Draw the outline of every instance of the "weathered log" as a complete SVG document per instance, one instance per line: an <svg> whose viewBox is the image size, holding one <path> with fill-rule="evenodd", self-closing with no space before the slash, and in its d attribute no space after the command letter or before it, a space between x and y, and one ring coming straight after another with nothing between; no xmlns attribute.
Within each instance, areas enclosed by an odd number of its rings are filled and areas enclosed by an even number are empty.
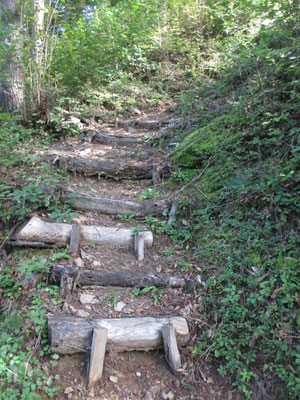
<svg viewBox="0 0 300 400"><path fill-rule="evenodd" d="M143 129L155 130L158 129L163 126L169 125L172 121L172 120L165 119L161 120L147 120L137 119L135 120L116 120L115 125L116 128L121 127L123 128L136 127Z"/></svg>
<svg viewBox="0 0 300 400"><path fill-rule="evenodd" d="M70 205L72 207L78 209L88 210L100 212L104 214L115 214L130 215L134 214L134 216L139 217L153 215L159 215L165 210L169 208L169 201L165 199L161 200L151 200L144 202L139 202L124 200L118 200L106 198L93 197L88 195L77 194L69 192L64 192L63 195Z"/></svg>
<svg viewBox="0 0 300 400"><path fill-rule="evenodd" d="M89 160L80 159L69 157L60 157L51 155L47 158L55 164L58 162L60 169L64 169L70 171L74 173L82 173L86 176L94 176L110 178L116 180L128 179L133 180L152 179L152 172L153 168L152 164L146 165L124 164L120 164L113 162L109 161Z"/></svg>
<svg viewBox="0 0 300 400"><path fill-rule="evenodd" d="M20 231L15 234L13 238L18 241L19 240L27 241L31 242L40 241L51 244L65 245L69 244L70 236L72 225L63 223L56 223L48 222L40 218L32 217L29 221ZM82 242L112 246L117 245L129 245L133 246L133 237L131 229L124 229L105 227L91 226L81 225L82 237ZM153 240L152 232L148 231L143 232L145 241L145 245L152 246Z"/></svg>
<svg viewBox="0 0 300 400"><path fill-rule="evenodd" d="M50 274L50 282L57 284L59 284L63 276L67 276L74 279L79 287L94 286L106 286L129 287L146 288L144 287L155 286L158 288L166 288L170 287L175 288L184 287L187 282L185 278L181 276L172 276L165 274L157 274L150 272L109 272L105 271L81 270L73 266L53 265Z"/></svg>
<svg viewBox="0 0 300 400"><path fill-rule="evenodd" d="M183 345L188 343L189 337L189 330L186 320L182 317L151 318L153 317L135 318L109 319L94 319L88 320L76 317L60 315L48 317L48 335L50 342L52 352L60 354L71 354L89 351L91 344L93 329L98 328L106 328L108 332L108 341L113 347L115 351L151 350L163 346L163 342L161 329L165 325L172 324L175 330L178 342Z"/></svg>
<svg viewBox="0 0 300 400"><path fill-rule="evenodd" d="M61 243L55 244L51 244L43 242L32 241L20 240L11 240L7 242L8 245L14 247L23 247L42 248L50 248L63 247L66 245Z"/></svg>
<svg viewBox="0 0 300 400"><path fill-rule="evenodd" d="M118 136L112 135L107 135L103 134L98 131L94 131L95 133L92 142L96 143L105 144L113 144L115 145L126 146L144 144L145 142L146 141L142 138L136 137ZM87 131L88 134L91 131Z"/></svg>

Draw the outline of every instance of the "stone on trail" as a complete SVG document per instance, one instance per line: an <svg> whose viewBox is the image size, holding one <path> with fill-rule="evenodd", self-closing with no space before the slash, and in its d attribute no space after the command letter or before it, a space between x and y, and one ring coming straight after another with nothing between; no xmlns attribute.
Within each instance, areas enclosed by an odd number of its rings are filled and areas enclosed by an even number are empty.
<svg viewBox="0 0 300 400"><path fill-rule="evenodd" d="M120 312L126 307L126 303L125 303L121 301L119 302L118 302L114 308L115 311Z"/></svg>
<svg viewBox="0 0 300 400"><path fill-rule="evenodd" d="M80 296L80 300L81 304L94 304L98 303L97 299L95 299L94 295L90 294L81 294Z"/></svg>

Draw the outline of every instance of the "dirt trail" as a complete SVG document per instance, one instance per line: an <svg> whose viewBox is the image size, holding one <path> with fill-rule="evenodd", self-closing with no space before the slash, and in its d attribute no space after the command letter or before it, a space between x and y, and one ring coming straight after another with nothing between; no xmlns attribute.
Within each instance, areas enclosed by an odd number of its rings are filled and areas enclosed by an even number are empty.
<svg viewBox="0 0 300 400"><path fill-rule="evenodd" d="M165 359L163 351L116 353L111 347L105 357L103 374L100 384L93 389L87 390L87 369L89 354L84 353L73 355L60 356L57 367L52 367L46 364L41 367L50 375L60 374L57 384L63 388L58 399L124 399L132 400L149 399L176 399L180 400L191 399L207 400L227 398L214 377L214 383L204 381L200 391L187 367L190 351L188 347L180 348L183 367L177 374L172 373ZM106 287L93 286L86 288L75 287L67 296L62 304L48 309L48 317L54 315L73 315L88 319L96 318L153 317L161 317L184 316L190 325L191 338L195 333L195 325L190 317L193 307L193 295L185 288L167 288L159 290L154 289L142 294L136 288ZM81 261L81 269L93 271L145 272L164 273L171 275L183 275L176 262L176 256L180 254L180 248L173 244L165 234L157 236L154 232L154 246L145 250L145 259L139 263L134 256L132 248L115 246L110 248L96 245L82 245L80 255ZM53 145L48 152L57 156L76 157L85 160L101 160L136 165L151 163L166 163L168 159L166 152L150 146L147 142L148 136L156 133L143 129L106 128L100 132L109 135L146 138L146 143L127 146L108 145L89 143L83 133L79 141L74 139ZM151 180L116 180L85 176L81 174L71 174L67 189L72 192L113 199L143 201L146 189L153 188ZM121 218L115 215L106 215L91 211L79 211L80 215L73 220L79 224L121 228L141 227L149 229L141 219L129 218ZM168 198L168 193L161 181L155 188L158 193L158 198ZM166 114L147 116L147 119L166 119ZM211 376L211 372L204 367L201 372L203 376ZM85 294L91 295L92 301L84 301ZM166 220L167 216L161 216L161 220ZM71 264L69 259L64 264Z"/></svg>

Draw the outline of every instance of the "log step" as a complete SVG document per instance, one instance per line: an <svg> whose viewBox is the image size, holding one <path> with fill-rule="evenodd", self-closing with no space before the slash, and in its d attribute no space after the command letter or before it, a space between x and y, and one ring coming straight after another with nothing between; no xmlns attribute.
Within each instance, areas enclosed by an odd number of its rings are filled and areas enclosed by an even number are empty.
<svg viewBox="0 0 300 400"><path fill-rule="evenodd" d="M171 323L174 328L178 342L182 345L188 344L189 338L189 330L187 322L183 317L175 317L155 318L151 317L135 318L107 319L94 319L88 320L72 316L56 315L48 318L48 335L50 342L52 352L60 354L72 354L90 351L93 330L97 328L107 328L107 340L112 345L114 350L119 352L128 351L150 350L163 347L162 327Z"/></svg>
<svg viewBox="0 0 300 400"><path fill-rule="evenodd" d="M116 180L121 180L126 179L135 180L152 179L152 172L153 168L152 164L146 165L124 164L117 163L109 161L89 160L82 159L71 157L60 157L56 155L50 155L46 158L55 165L58 165L60 169L69 171L75 173L81 173L87 176L93 176L109 178Z"/></svg>
<svg viewBox="0 0 300 400"><path fill-rule="evenodd" d="M157 130L162 127L171 124L172 120L165 119L161 120L145 120L141 119L131 120L118 120L118 118L115 122L115 127L116 129L120 127L128 129L130 127L134 127L144 129L153 130Z"/></svg>
<svg viewBox="0 0 300 400"><path fill-rule="evenodd" d="M32 217L26 225L14 235L13 239L19 242L23 241L25 246L29 242L40 242L52 244L63 245L69 245L72 228L71 224L49 222L37 217ZM128 245L133 246L133 237L131 229L123 229L106 227L81 225L82 243L91 243L110 246L121 245ZM145 246L152 246L153 242L153 235L151 231L143 231Z"/></svg>
<svg viewBox="0 0 300 400"><path fill-rule="evenodd" d="M114 272L85 270L80 270L76 267L59 265L53 265L50 272L50 282L56 284L60 284L62 277L68 277L72 278L76 281L76 285L80 287L97 286L133 287L135 287L140 289L151 286L155 286L158 288L166 288L170 287L174 288L185 287L187 281L183 276L172 276L165 274L157 274L150 272Z"/></svg>
<svg viewBox="0 0 300 400"><path fill-rule="evenodd" d="M85 134L89 135L93 135L92 143L106 144L123 146L127 146L143 144L146 142L143 138L135 137L121 136L111 135L107 135L103 134L96 130L95 131L91 130L90 130Z"/></svg>
<svg viewBox="0 0 300 400"><path fill-rule="evenodd" d="M88 195L79 194L70 192L64 192L63 196L68 202L72 208L94 211L105 214L115 215L119 214L124 215L130 215L134 214L134 216L139 217L154 215L160 215L164 210L168 210L170 205L169 201L165 199L161 200L151 200L144 202L139 202L124 200L120 200L105 198L95 197Z"/></svg>

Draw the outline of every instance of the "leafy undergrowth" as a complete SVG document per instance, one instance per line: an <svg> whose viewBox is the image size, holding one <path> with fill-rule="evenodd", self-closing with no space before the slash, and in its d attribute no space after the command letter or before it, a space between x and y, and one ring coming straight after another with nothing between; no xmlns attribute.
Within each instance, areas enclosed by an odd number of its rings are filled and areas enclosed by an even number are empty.
<svg viewBox="0 0 300 400"><path fill-rule="evenodd" d="M19 124L18 118L2 113L0 117L0 132L1 136L0 149L1 158L0 169L1 174L0 191L0 295L1 302L0 313L0 399L36 399L55 398L60 389L55 383L59 375L49 375L49 368L44 370L41 365L45 364L55 367L57 355L51 355L48 343L46 324L46 314L47 306L59 302L57 288L46 287L47 264L43 257L35 257L30 253L27 258L22 256L17 252L10 254L2 252L14 229L35 212L47 212L50 218L68 220L73 214L68 204L62 204L59 193L55 188L57 184L66 178L60 173L55 175L52 168L49 164L42 161L40 156L35 155L36 150L41 148L50 141L46 133L37 135L35 131ZM52 259L56 258L53 253Z"/></svg>
<svg viewBox="0 0 300 400"><path fill-rule="evenodd" d="M299 328L300 324L299 303L299 237L297 233L297 217L299 213L299 175L297 171L299 160L299 86L299 42L296 28L287 30L288 21L278 21L274 26L263 29L248 44L252 51L238 52L239 60L232 56L232 66L221 72L217 80L183 94L182 114L189 117L191 126L188 131L179 130L173 133L172 141L177 143L173 156L179 167L175 177L176 186L181 181L182 186L194 177L196 182L184 191L189 200L182 204L185 226L179 221L173 237L185 243L193 243L193 251L199 262L201 284L197 291L203 301L200 312L203 323L199 327L197 342L194 347L194 366L203 358L219 362L219 373L229 378L248 399L296 399L300 389L299 370Z"/></svg>
<svg viewBox="0 0 300 400"><path fill-rule="evenodd" d="M55 382L60 378L57 374L50 375L48 365L55 370L59 356L55 354L51 354L48 339L46 323L46 314L49 307L61 304L58 287L46 287L48 262L44 257L29 255L21 259L17 252L5 260L0 261L1 276L0 281L1 310L0 319L0 372L1 376L0 387L0 398L9 400L20 399L38 400L48 398L56 398L60 388ZM53 260L62 256L53 254L51 258Z"/></svg>

